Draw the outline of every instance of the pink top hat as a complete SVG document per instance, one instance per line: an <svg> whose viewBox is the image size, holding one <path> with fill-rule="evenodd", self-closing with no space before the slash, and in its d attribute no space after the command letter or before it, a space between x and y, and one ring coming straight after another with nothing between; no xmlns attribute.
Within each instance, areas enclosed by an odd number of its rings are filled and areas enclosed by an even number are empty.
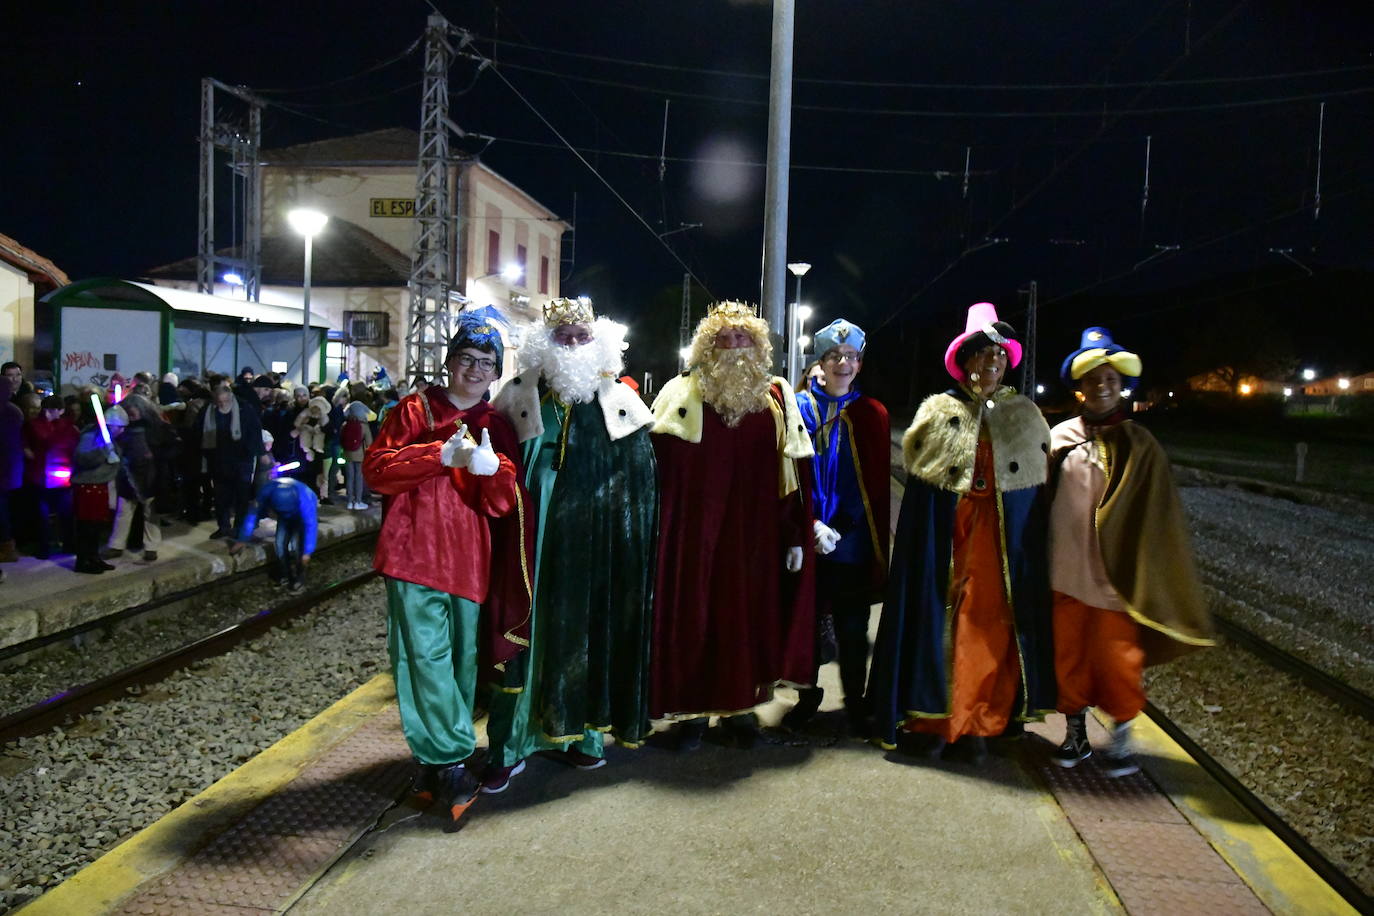
<svg viewBox="0 0 1374 916"><path fill-rule="evenodd" d="M1009 368L1019 365L1022 354L1021 344L995 330L993 324L999 321L994 305L988 302L980 302L969 307L967 315L966 330L952 341L947 348L944 361L947 370L956 381L962 383L967 380L964 370L956 363L956 353L963 343L980 333L986 334L992 341L1004 347L1007 352Z"/></svg>

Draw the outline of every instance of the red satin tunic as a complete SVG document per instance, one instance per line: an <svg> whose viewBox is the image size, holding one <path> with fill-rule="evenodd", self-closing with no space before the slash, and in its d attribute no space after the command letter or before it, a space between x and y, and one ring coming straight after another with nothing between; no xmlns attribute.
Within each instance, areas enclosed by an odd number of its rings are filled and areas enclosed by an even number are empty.
<svg viewBox="0 0 1374 916"><path fill-rule="evenodd" d="M480 603L486 599L491 580L491 535L487 519L503 517L516 510L517 468L518 443L511 425L484 401L463 412L454 407L442 386L431 386L426 393L432 416L432 427L419 394L409 395L389 412L377 438L364 457L363 470L369 487L384 495L382 527L373 565L383 575L426 586ZM490 429L492 446L498 453L500 465L496 474L484 477L441 464L441 448L463 422L480 442L481 430Z"/></svg>

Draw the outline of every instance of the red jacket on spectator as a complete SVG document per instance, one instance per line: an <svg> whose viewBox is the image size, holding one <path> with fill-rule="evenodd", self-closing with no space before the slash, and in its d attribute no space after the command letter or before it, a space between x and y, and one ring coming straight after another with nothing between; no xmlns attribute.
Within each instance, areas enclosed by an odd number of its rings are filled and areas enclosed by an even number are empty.
<svg viewBox="0 0 1374 916"><path fill-rule="evenodd" d="M42 412L26 421L22 430L22 440L26 453L24 484L41 488L58 488L70 486L70 478L74 464L73 457L79 436L79 430L64 414L53 420L48 420Z"/></svg>

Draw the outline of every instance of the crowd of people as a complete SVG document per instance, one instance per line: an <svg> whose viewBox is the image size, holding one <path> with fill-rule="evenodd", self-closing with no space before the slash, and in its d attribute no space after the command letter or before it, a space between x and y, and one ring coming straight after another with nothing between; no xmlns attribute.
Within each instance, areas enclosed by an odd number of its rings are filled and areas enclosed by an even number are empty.
<svg viewBox="0 0 1374 916"><path fill-rule="evenodd" d="M362 457L385 413L400 397L382 371L364 383L341 377L336 385L294 385L278 374L244 367L237 377L213 374L197 379L140 372L128 379L116 374L105 387L88 386L67 396L38 394L17 363L7 362L0 373L0 563L16 562L22 552L44 560L56 554L74 554L74 572L97 575L114 568L112 561L124 558L141 563L157 562L163 527L178 523L216 522L210 538L240 545L251 537L258 517L270 510L281 520L309 513L308 540L313 551L315 503L340 503L350 510L367 510L371 497L362 482ZM275 500L262 501L264 487L277 477L299 481L301 488L280 488ZM303 580L284 569L278 579L299 589ZM310 550L297 551L306 563Z"/></svg>
<svg viewBox="0 0 1374 916"><path fill-rule="evenodd" d="M1151 435L1131 420L1122 387L1141 373L1140 360L1095 326L1063 363L1063 378L1079 395L1081 414L1051 430L1037 407L1003 381L1022 354L1014 334L989 302L975 305L944 356L953 386L924 400L902 441L907 480L895 536L889 546L889 417L882 404L860 391L866 334L842 318L815 334L817 363L798 391L773 374L769 328L749 305L717 302L696 329L687 367L646 406L622 368L626 328L595 314L589 302L555 299L524 340L517 374L489 396L505 360L501 329L477 316L463 316L445 354L448 379L400 399L363 455L362 478L385 499L376 565L387 581L388 644L404 732L417 764L411 803L443 802L455 824L479 795L503 792L535 753L580 770L604 765L606 734L630 748L652 739L684 752L697 748L718 716L722 741L749 748L762 738L754 710L784 685L798 692L781 725L805 731L822 706L818 666L837 660L848 732L895 751L941 757L952 744L981 762L992 740L1017 740L1024 724L1057 710L1068 715L1068 734L1051 759L1068 768L1088 758L1085 708L1097 705L1113 718L1112 743L1100 753L1108 776L1135 772L1127 735L1144 702L1143 667L1210 643L1209 623L1166 459ZM488 709L488 747L479 769L474 709ZM876 642L869 647L870 609L883 603ZM655 736L653 722L665 718L673 727Z"/></svg>

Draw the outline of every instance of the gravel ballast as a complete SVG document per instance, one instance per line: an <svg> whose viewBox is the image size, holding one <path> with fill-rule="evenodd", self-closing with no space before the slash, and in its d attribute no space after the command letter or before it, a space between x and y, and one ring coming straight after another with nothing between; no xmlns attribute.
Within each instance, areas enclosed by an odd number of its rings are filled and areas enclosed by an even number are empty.
<svg viewBox="0 0 1374 916"><path fill-rule="evenodd" d="M0 760L0 792L6 801L0 820L0 913L22 904L71 875L125 837L145 827L294 730L376 674L386 670L384 585L379 579L329 601L294 622L122 700L108 704L67 729L21 740L6 748Z"/></svg>

